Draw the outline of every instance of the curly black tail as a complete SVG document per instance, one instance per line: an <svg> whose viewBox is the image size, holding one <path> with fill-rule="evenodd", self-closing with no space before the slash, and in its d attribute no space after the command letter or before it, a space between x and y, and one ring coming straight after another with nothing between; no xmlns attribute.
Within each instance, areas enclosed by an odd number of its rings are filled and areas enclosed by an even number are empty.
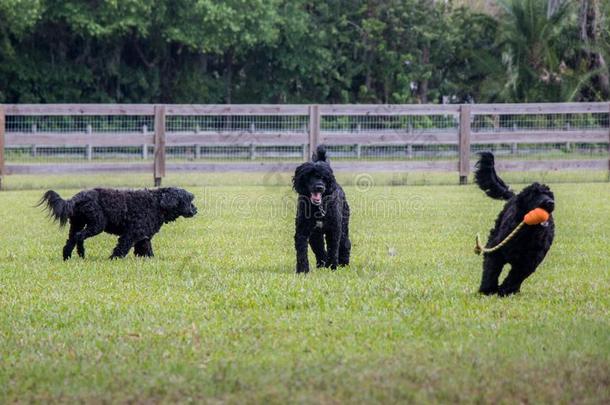
<svg viewBox="0 0 610 405"><path fill-rule="evenodd" d="M73 203L69 200L63 200L58 193L52 190L48 190L42 197L37 206L46 205L45 208L48 211L49 215L54 221L58 221L61 227L65 226L69 218L71 217L73 209Z"/></svg>
<svg viewBox="0 0 610 405"><path fill-rule="evenodd" d="M312 161L315 162L319 161L326 162L327 162L326 149L325 145L319 145L316 149L312 156Z"/></svg>
<svg viewBox="0 0 610 405"><path fill-rule="evenodd" d="M508 185L506 185L502 179L498 177L495 168L494 155L490 152L481 152L479 154L480 158L476 165L475 180L479 187L491 198L507 200L511 198L515 195Z"/></svg>

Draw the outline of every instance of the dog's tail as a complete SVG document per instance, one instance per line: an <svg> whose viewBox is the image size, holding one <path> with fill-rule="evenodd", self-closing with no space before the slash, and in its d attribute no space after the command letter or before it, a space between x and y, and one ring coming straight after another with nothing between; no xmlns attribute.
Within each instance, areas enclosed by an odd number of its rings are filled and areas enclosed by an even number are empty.
<svg viewBox="0 0 610 405"><path fill-rule="evenodd" d="M326 149L325 145L319 145L316 149L312 156L312 161L315 162L321 161L323 162L327 162Z"/></svg>
<svg viewBox="0 0 610 405"><path fill-rule="evenodd" d="M476 165L475 180L479 187L490 197L496 199L508 200L515 195L508 185L500 178L498 176L495 170L495 166L494 155L490 152L479 152L480 158Z"/></svg>
<svg viewBox="0 0 610 405"><path fill-rule="evenodd" d="M58 193L52 190L49 190L43 195L38 204L38 206L45 205L45 209L48 211L49 215L54 221L58 221L61 227L65 226L68 220L72 216L74 203L70 200L63 200Z"/></svg>

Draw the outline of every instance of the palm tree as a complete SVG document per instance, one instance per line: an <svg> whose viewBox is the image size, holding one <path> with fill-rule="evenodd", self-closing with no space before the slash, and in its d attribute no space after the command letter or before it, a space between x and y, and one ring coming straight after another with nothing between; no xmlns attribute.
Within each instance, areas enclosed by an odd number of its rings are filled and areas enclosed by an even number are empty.
<svg viewBox="0 0 610 405"><path fill-rule="evenodd" d="M496 0L504 12L499 16L499 31L497 43L502 63L489 64L489 75L480 92L490 101L535 102L548 101L567 101L579 99L583 89L589 85L597 72L582 62L584 46L579 38L576 8L568 1L538 0Z"/></svg>

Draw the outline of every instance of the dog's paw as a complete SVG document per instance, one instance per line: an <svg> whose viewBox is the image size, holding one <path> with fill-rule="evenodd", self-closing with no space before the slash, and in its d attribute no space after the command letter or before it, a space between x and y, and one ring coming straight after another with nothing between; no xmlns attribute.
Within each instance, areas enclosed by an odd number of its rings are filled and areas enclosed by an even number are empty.
<svg viewBox="0 0 610 405"><path fill-rule="evenodd" d="M514 295L520 292L520 290L519 289L509 288L504 288L500 287L498 291L498 296L503 297Z"/></svg>
<svg viewBox="0 0 610 405"><path fill-rule="evenodd" d="M493 295L497 293L498 293L498 287L481 287L478 292L481 294L489 296L489 295Z"/></svg>

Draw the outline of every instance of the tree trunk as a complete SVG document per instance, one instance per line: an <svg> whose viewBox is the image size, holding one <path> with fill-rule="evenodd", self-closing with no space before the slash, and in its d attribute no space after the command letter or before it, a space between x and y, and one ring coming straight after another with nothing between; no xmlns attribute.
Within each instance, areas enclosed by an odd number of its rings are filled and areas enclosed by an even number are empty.
<svg viewBox="0 0 610 405"><path fill-rule="evenodd" d="M224 79L225 83L225 103L230 104L232 101L232 78L233 72L234 50L229 48L225 56L225 75Z"/></svg>
<svg viewBox="0 0 610 405"><path fill-rule="evenodd" d="M427 95L428 91L428 79L425 79L420 82L418 89L419 99L422 104L426 104L428 101ZM422 55L422 65L426 69L430 62L430 49L428 45L423 48Z"/></svg>
<svg viewBox="0 0 610 405"><path fill-rule="evenodd" d="M600 38L600 33L604 28L603 16L600 10L599 0L581 0L579 16L580 36L582 41L589 45L589 49L594 47L590 46L597 44ZM610 78L607 64L604 57L599 51L592 50L587 52L588 61L588 65L592 69L598 69L599 73L597 77L599 88L604 98L607 98L610 93Z"/></svg>

